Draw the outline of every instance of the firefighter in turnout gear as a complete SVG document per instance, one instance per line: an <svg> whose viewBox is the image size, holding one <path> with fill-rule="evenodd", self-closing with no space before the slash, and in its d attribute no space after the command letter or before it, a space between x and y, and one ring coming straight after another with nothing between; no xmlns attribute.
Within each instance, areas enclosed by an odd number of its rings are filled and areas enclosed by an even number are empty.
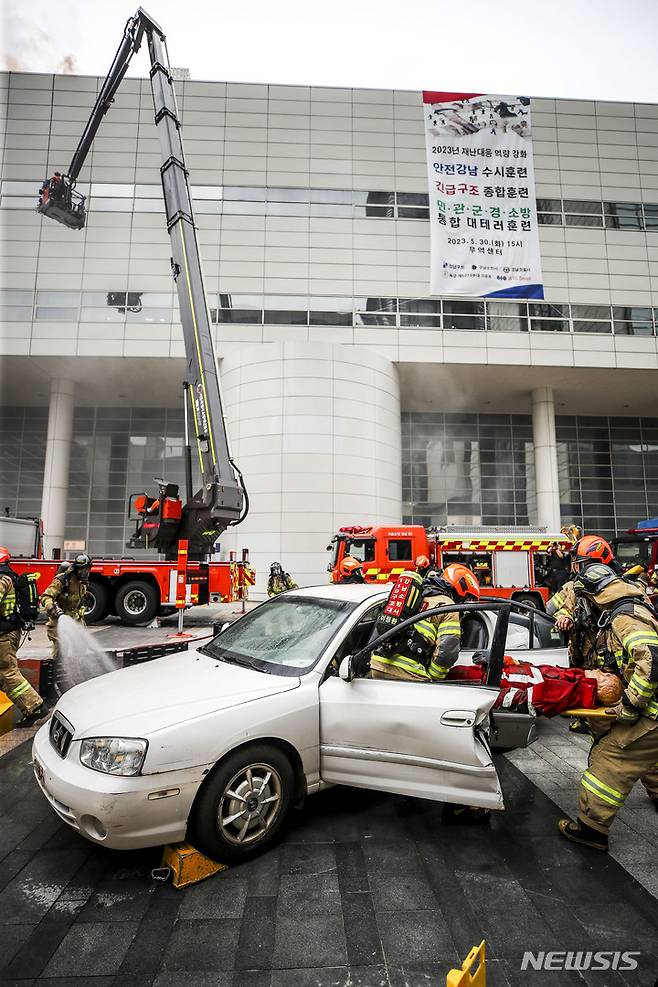
<svg viewBox="0 0 658 987"><path fill-rule="evenodd" d="M618 812L635 783L658 764L658 615L648 602L642 590L620 578L608 565L596 564L583 569L574 582L575 592L592 601L607 652L616 657L624 688L620 702L607 710L612 725L593 744L587 769L581 778L578 820L562 819L559 825L562 835L573 841L604 850L608 848L608 832Z"/></svg>
<svg viewBox="0 0 658 987"><path fill-rule="evenodd" d="M344 557L339 568L339 583L354 583L361 584L366 582L363 570L362 563L357 559L349 555Z"/></svg>
<svg viewBox="0 0 658 987"><path fill-rule="evenodd" d="M283 571L281 564L278 562L271 563L267 590L269 598L275 596L287 590L299 588L297 584L288 573Z"/></svg>
<svg viewBox="0 0 658 987"><path fill-rule="evenodd" d="M390 654L372 654L370 663L372 678L392 678L416 681L443 680L459 656L461 637L459 613L448 612L423 619L414 624L416 633L424 639L429 654L426 662L419 657L413 657L402 652ZM423 583L424 609L448 606L471 599L478 599L480 594L479 584L470 569L460 564L454 564L446 567L441 574L431 571Z"/></svg>
<svg viewBox="0 0 658 987"><path fill-rule="evenodd" d="M0 686L7 696L25 716L16 726L27 727L46 715L51 707L42 698L19 671L17 661L17 652L21 642L23 624L17 612L17 604L15 586L17 575L9 564L10 555L6 548L0 547Z"/></svg>
<svg viewBox="0 0 658 987"><path fill-rule="evenodd" d="M85 608L84 599L87 594L92 563L91 558L85 553L81 553L71 561L62 563L55 577L42 596L41 603L47 615L46 631L52 646L53 659L58 659L57 622L61 616L65 615L84 623Z"/></svg>

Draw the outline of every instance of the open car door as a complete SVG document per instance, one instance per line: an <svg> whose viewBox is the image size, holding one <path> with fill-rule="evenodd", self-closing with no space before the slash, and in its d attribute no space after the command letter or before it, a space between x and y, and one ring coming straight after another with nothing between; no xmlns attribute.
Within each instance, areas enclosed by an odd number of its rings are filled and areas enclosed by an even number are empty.
<svg viewBox="0 0 658 987"><path fill-rule="evenodd" d="M488 603L436 608L418 614L377 638L362 651L341 662L340 675L327 678L320 686L320 774L323 781L493 809L504 808L501 789L486 737L490 710L497 697L510 610L509 605ZM455 681L429 683L367 678L367 661L371 651L406 627L433 614L480 608L497 609L497 621L490 650L486 685L476 685Z"/></svg>

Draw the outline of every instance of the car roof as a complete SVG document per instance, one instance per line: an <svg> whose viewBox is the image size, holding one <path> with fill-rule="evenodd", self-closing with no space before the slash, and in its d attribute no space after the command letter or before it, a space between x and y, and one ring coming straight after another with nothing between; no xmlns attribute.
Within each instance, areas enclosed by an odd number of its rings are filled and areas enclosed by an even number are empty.
<svg viewBox="0 0 658 987"><path fill-rule="evenodd" d="M389 583L383 584L329 584L312 586L286 592L285 597L311 597L323 599L331 599L344 600L361 603L369 599L385 599L389 594L393 584Z"/></svg>

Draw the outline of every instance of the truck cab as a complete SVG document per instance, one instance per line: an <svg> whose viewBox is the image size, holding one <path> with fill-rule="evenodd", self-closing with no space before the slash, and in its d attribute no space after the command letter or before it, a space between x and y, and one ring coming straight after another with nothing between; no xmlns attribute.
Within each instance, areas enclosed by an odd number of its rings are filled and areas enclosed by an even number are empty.
<svg viewBox="0 0 658 987"><path fill-rule="evenodd" d="M381 582L394 581L401 572L414 568L414 560L420 555L429 555L429 545L426 531L422 526L416 525L396 526L356 526L340 528L327 548L332 553L327 568L331 574L331 582L339 582L339 565L348 554L363 563L363 570L366 582Z"/></svg>

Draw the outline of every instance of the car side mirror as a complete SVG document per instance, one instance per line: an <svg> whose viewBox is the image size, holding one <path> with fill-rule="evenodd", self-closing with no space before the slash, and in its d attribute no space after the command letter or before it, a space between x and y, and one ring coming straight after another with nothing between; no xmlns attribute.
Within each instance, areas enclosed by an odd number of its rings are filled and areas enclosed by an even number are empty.
<svg viewBox="0 0 658 987"><path fill-rule="evenodd" d="M213 636L216 636L222 633L226 628L230 626L230 621L214 621L212 627Z"/></svg>
<svg viewBox="0 0 658 987"><path fill-rule="evenodd" d="M352 660L352 655L348 655L343 658L340 664L338 672L340 678L346 682L351 682L354 677L354 674Z"/></svg>

